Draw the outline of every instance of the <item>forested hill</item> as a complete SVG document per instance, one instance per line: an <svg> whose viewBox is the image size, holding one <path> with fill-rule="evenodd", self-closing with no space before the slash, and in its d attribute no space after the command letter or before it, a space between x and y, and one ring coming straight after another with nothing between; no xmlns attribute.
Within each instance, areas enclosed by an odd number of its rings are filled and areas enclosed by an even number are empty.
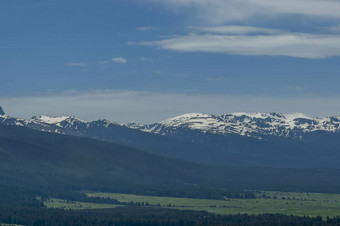
<svg viewBox="0 0 340 226"><path fill-rule="evenodd" d="M252 189L273 190L285 190L317 192L340 192L340 170L325 170L319 169L307 170L257 168L220 168L200 165L179 160L157 156L143 151L128 147L86 138L76 137L42 132L22 127L0 125L0 187L9 190L26 191L32 194L53 195L63 195L72 191L90 190L176 196L221 198L231 191L236 192Z"/></svg>

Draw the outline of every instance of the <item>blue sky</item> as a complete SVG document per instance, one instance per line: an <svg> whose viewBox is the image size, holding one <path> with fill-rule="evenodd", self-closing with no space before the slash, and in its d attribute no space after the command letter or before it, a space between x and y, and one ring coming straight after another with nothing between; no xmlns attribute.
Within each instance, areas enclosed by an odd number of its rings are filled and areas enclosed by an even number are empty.
<svg viewBox="0 0 340 226"><path fill-rule="evenodd" d="M36 0L0 0L0 103L8 114L27 118L38 114L61 115L75 115L88 120L103 118L120 122L149 122L158 121L178 114L197 111L216 114L239 111L290 112L301 112L313 116L340 115L340 13L340 0L334 0L238 0L99 0L66 1Z"/></svg>

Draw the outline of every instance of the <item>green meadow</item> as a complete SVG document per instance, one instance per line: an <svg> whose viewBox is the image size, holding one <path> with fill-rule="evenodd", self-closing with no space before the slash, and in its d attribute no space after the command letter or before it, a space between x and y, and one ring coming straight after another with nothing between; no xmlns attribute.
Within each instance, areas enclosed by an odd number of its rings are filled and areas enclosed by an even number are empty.
<svg viewBox="0 0 340 226"><path fill-rule="evenodd" d="M257 193L256 198L250 199L228 199L222 200L184 198L168 197L148 196L127 194L115 193L102 193L96 192L86 193L90 197L110 198L119 201L121 205L98 203L82 202L70 201L56 198L43 200L44 205L48 208L74 209L78 210L85 209L95 209L114 208L126 205L137 205L145 207L152 206L163 208L170 208L183 210L206 211L212 213L220 214L224 215L229 214L250 214L277 213L289 215L316 217L314 216L331 217L340 216L340 194L308 193L286 192L278 192L266 191Z"/></svg>
<svg viewBox="0 0 340 226"><path fill-rule="evenodd" d="M52 198L54 199L49 199L42 201L44 205L48 208L70 209L74 210L91 209L98 209L115 208L119 206L120 205L109 204L97 203L81 202L71 201L62 199Z"/></svg>
<svg viewBox="0 0 340 226"><path fill-rule="evenodd" d="M230 199L220 200L202 199L184 198L166 197L148 196L113 193L86 193L90 197L99 197L116 199L120 202L128 204L131 203L143 206L158 206L166 208L171 208L187 210L207 211L212 213L221 214L242 214L246 213L248 214L277 213L291 215L316 217L314 216L331 217L340 216L340 194L307 193L285 192L259 192L256 198L250 199Z"/></svg>

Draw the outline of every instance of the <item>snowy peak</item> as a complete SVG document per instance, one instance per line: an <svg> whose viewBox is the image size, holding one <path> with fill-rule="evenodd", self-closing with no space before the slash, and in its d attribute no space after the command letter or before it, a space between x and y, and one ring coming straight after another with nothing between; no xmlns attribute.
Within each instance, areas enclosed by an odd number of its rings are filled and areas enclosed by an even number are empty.
<svg viewBox="0 0 340 226"><path fill-rule="evenodd" d="M281 118L289 120L293 120L299 118L313 119L301 113L296 112L298 113L287 114L271 112L272 113L263 113L259 112L253 113L239 112L237 113L233 113L229 114L219 115L221 117L226 117L230 116L239 117L244 117L256 119L276 118Z"/></svg>
<svg viewBox="0 0 340 226"><path fill-rule="evenodd" d="M134 124L129 127L147 132L165 135L173 134L182 129L198 130L202 132L209 132L215 134L227 135L228 134L237 134L239 135L260 138L265 135L270 135L300 138L301 134L321 130L321 131L338 132L340 131L340 117L312 118L300 113L287 114L277 113L250 113L238 112L240 113L235 113L220 115L214 115L198 113L190 113L182 115L149 125L142 125Z"/></svg>
<svg viewBox="0 0 340 226"><path fill-rule="evenodd" d="M64 127L69 127L75 124L86 123L88 123L80 119L74 117L62 116L51 117L46 115L41 115L43 116L36 116L32 117L29 121L33 123L40 124L44 124L53 126Z"/></svg>
<svg viewBox="0 0 340 226"><path fill-rule="evenodd" d="M51 117L44 115L40 116L36 117L38 116L36 116L31 119L38 122L40 122L48 124L57 124L65 120L71 118L66 116Z"/></svg>
<svg viewBox="0 0 340 226"><path fill-rule="evenodd" d="M159 122L154 124L144 125L136 123L124 124L120 124L104 120L100 120L89 122L73 117L63 116L52 117L44 115L32 118L28 120L10 117L6 115L0 106L0 123L12 125L24 126L44 131L71 134L76 134L83 133L92 128L108 129L121 126L150 133L164 135L177 135L192 131L222 135L234 134L261 139L267 136L279 136L288 137L296 139L301 139L303 134L316 131L323 131L340 133L340 117L333 117L315 118L309 117L301 113L286 114L280 113L248 113L242 112L218 115L207 114L203 113L188 113Z"/></svg>
<svg viewBox="0 0 340 226"><path fill-rule="evenodd" d="M47 132L52 132L66 134L74 135L78 135L86 131L89 127L94 128L108 128L112 126L121 126L123 125L105 120L100 120L89 122L80 119L75 117L63 116L56 116L52 117L47 115L35 116L28 120L24 119L16 118L5 115L0 115L0 123L8 125L24 126L30 128Z"/></svg>
<svg viewBox="0 0 340 226"><path fill-rule="evenodd" d="M172 118L170 118L166 120L160 122L159 124L167 125L172 126L177 126L182 125L187 123L191 123L206 124L210 122L211 121L215 121L214 117L213 115L198 113L190 113L182 115Z"/></svg>
<svg viewBox="0 0 340 226"><path fill-rule="evenodd" d="M313 120L313 118L307 116L301 113L294 113L292 114L281 114L288 120L302 119L306 119Z"/></svg>

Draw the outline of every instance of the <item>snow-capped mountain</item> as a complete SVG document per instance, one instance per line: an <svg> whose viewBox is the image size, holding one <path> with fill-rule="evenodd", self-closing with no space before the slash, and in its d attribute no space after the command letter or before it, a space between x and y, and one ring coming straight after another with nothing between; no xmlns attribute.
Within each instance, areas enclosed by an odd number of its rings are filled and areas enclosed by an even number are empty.
<svg viewBox="0 0 340 226"><path fill-rule="evenodd" d="M340 117L312 118L299 113L293 114L265 113L237 113L221 115L214 115L198 113L186 114L148 125L134 124L120 124L104 120L100 120L89 122L73 117L61 116L55 117L43 116L33 117L29 120L7 116L0 107L0 124L22 126L41 131L92 138L121 144L144 150L154 154L217 166L248 166L271 167L339 167L340 155Z"/></svg>
<svg viewBox="0 0 340 226"><path fill-rule="evenodd" d="M11 117L3 113L0 117L0 123L8 125L12 125L28 127L30 128L47 132L52 132L61 134L74 135L81 135L87 132L90 128L97 127L107 128L111 126L117 126L117 123L110 122L106 120L101 120L89 122L73 117L64 116L50 117L45 115L39 116L35 116L28 120L24 119L17 118Z"/></svg>
<svg viewBox="0 0 340 226"><path fill-rule="evenodd" d="M73 117L62 116L50 117L45 115L32 117L28 120L10 117L5 114L1 107L0 110L0 122L10 125L15 125L24 126L49 132L63 133L70 134L65 129L73 131L72 134L84 133L88 128L99 127L107 128L111 126L120 126L141 131L165 136L175 134L183 130L191 130L208 133L223 135L234 134L257 138L268 135L279 136L294 138L301 138L301 134L317 131L340 132L340 117L311 118L301 113L288 114L274 113L235 113L219 115L215 115L199 113L190 113L167 119L157 123L146 125L136 123L124 124L120 124L104 120L100 120L89 122Z"/></svg>
<svg viewBox="0 0 340 226"><path fill-rule="evenodd" d="M232 134L236 134L240 135L260 138L264 135L269 135L289 137L299 138L302 134L317 131L340 132L340 117L312 118L300 113L289 114L271 113L236 113L220 115L214 115L198 113L191 113L182 115L149 125L133 124L127 124L128 127L141 130L145 132L153 133L163 135L170 135L181 129L197 130L206 133L206 132L223 135Z"/></svg>

